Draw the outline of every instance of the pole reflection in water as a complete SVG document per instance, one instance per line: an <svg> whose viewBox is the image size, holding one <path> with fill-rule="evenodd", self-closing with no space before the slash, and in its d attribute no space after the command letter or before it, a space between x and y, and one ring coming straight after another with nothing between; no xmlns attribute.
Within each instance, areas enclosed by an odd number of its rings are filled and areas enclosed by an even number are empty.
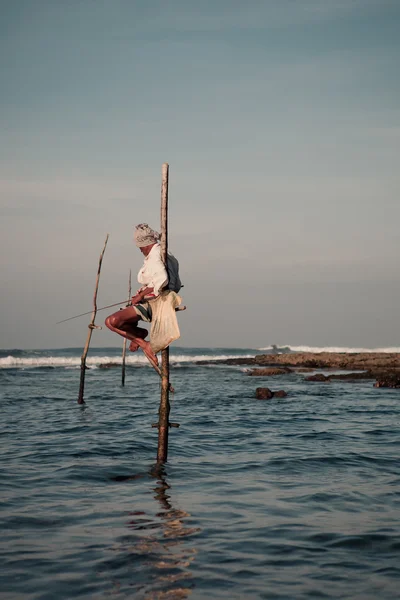
<svg viewBox="0 0 400 600"><path fill-rule="evenodd" d="M130 519L127 524L130 530L136 533L134 539L130 536L126 536L121 540L123 547L118 549L124 553L129 552L131 566L134 571L134 582L129 584L130 590L135 593L135 598L146 600L182 600L189 597L194 586L192 574L189 569L196 555L196 549L189 545L187 538L197 533L201 529L186 526L185 521L191 514L173 506L171 498L171 488L166 479L165 466L156 464L152 467L148 474L157 481L152 491L161 509L155 515L139 510L130 513ZM123 582L117 575L118 582L114 580L114 594L122 593ZM140 475L139 476L118 477L118 481L140 478ZM127 564L126 558L122 561Z"/></svg>

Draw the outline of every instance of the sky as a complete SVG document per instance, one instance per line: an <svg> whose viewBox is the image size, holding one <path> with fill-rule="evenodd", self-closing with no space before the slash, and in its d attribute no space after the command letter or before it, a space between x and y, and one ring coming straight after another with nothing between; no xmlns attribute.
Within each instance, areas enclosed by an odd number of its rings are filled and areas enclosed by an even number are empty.
<svg viewBox="0 0 400 600"><path fill-rule="evenodd" d="M366 347L400 346L399 222L400 82L398 75L400 52L400 3L396 0L168 0L68 0L0 0L0 258L1 280L0 348L29 348L83 347L89 321L87 317L56 325L58 320L91 310L98 260L107 232L110 236L102 267L98 298L99 307L126 299L130 268L134 281L143 259L133 242L134 225L143 221L159 228L161 164L170 164L169 247L180 263L183 302L189 309L179 315L182 346L263 347L273 344ZM92 346L119 346L122 340L104 328L93 333ZM109 311L98 312L97 323L101 326Z"/></svg>

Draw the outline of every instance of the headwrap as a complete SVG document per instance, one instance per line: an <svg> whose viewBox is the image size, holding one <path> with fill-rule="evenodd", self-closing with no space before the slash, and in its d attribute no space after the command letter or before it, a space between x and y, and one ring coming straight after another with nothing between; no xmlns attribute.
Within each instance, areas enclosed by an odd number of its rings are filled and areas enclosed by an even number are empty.
<svg viewBox="0 0 400 600"><path fill-rule="evenodd" d="M143 223L136 226L134 234L134 239L137 247L141 248L158 242L160 238L160 234L154 230L150 228L148 224Z"/></svg>

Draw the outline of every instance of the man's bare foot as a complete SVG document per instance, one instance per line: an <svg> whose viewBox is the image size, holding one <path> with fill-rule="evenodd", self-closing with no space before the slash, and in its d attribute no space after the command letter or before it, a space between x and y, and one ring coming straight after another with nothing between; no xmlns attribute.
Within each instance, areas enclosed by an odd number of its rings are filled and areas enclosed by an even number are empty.
<svg viewBox="0 0 400 600"><path fill-rule="evenodd" d="M130 351L132 352L136 352L138 350L139 346L136 342L132 341L131 342L129 348Z"/></svg>
<svg viewBox="0 0 400 600"><path fill-rule="evenodd" d="M144 340L138 340L138 344L142 349L144 353L153 366L159 371L159 364L158 359L156 355L151 348L151 347L150 343Z"/></svg>
<svg viewBox="0 0 400 600"><path fill-rule="evenodd" d="M152 351L150 343L146 341L139 338L137 341L138 346L141 347L144 353L151 364L161 377L161 371L158 359L155 353ZM172 394L175 391L171 384L169 384L169 390ZM136 345L136 341L131 343Z"/></svg>
<svg viewBox="0 0 400 600"><path fill-rule="evenodd" d="M141 348L146 356L151 363L158 368L159 368L159 362L157 357L152 350L149 343L147 343L147 346Z"/></svg>

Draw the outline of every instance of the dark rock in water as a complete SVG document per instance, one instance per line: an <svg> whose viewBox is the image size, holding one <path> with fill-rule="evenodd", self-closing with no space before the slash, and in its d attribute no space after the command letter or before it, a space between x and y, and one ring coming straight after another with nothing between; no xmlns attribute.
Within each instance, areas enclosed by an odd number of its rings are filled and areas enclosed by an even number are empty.
<svg viewBox="0 0 400 600"><path fill-rule="evenodd" d="M268 388L262 388L260 387L256 389L256 398L259 399L269 399L273 398L273 392Z"/></svg>
<svg viewBox="0 0 400 600"><path fill-rule="evenodd" d="M283 390L279 390L274 392L273 393L273 397L280 398L282 398L287 397L287 392L286 392Z"/></svg>
<svg viewBox="0 0 400 600"><path fill-rule="evenodd" d="M374 374L370 371L366 371L359 373L351 373L331 374L327 375L320 373L310 376L305 378L306 381L325 382L337 380L341 381L356 382L356 381L369 379L378 378L378 374Z"/></svg>
<svg viewBox="0 0 400 600"><path fill-rule="evenodd" d="M266 368L253 369L247 374L250 376L272 376L279 375L292 372L292 370L286 367L281 368L275 367L268 367Z"/></svg>
<svg viewBox="0 0 400 600"><path fill-rule="evenodd" d="M255 358L251 357L246 358L240 357L238 358L227 359L207 360L203 360L195 361L196 365L220 364L233 365L250 365L257 364Z"/></svg>
<svg viewBox="0 0 400 600"><path fill-rule="evenodd" d="M369 371L364 371L366 372L356 373L334 374L327 376L331 380L336 380L349 381L349 382L368 379L373 379L375 376Z"/></svg>
<svg viewBox="0 0 400 600"><path fill-rule="evenodd" d="M400 388L400 375L389 375L389 376L378 379L377 380L374 385L374 387L381 388L379 387L394 388Z"/></svg>
<svg viewBox="0 0 400 600"><path fill-rule="evenodd" d="M275 392L272 391L268 388L262 388L260 387L256 389L256 398L259 399L270 399L274 397L281 398L285 397L288 395L287 394L284 390L280 390Z"/></svg>
<svg viewBox="0 0 400 600"><path fill-rule="evenodd" d="M324 374L320 373L318 374L312 375L308 377L305 378L305 381L322 382L326 382L330 381L329 376L325 376Z"/></svg>
<svg viewBox="0 0 400 600"><path fill-rule="evenodd" d="M111 362L107 362L109 363L103 363L99 364L99 368L102 369L107 369L111 368L120 367L121 365L117 363Z"/></svg>

